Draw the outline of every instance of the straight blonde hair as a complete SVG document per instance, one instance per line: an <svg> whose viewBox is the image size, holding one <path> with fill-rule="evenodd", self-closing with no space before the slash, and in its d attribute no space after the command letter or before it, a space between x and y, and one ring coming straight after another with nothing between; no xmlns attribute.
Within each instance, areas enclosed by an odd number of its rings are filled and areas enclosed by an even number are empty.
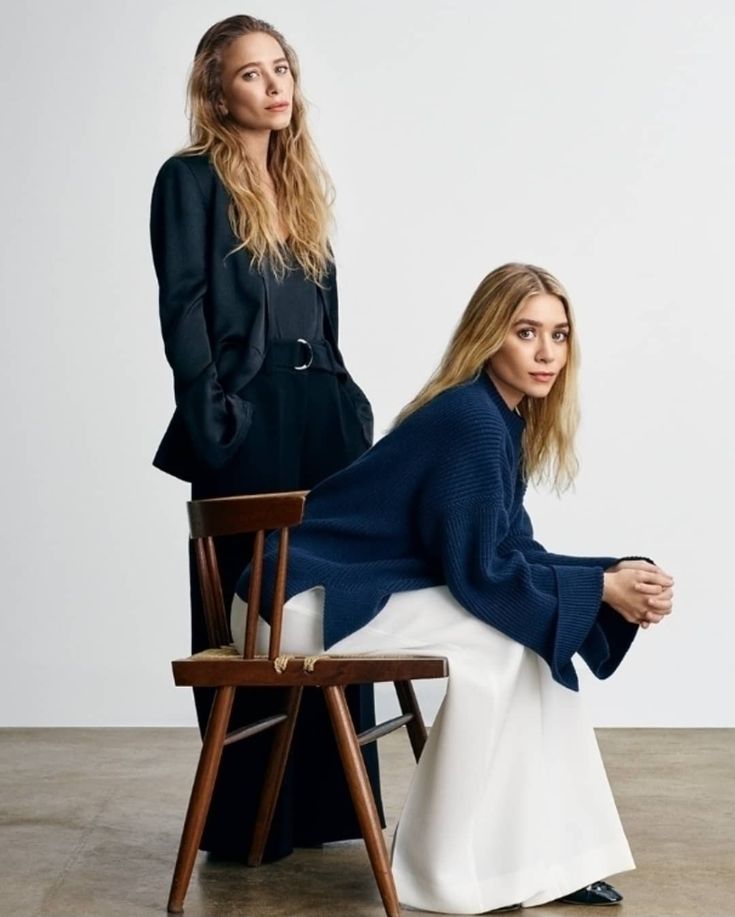
<svg viewBox="0 0 735 917"><path fill-rule="evenodd" d="M558 280L546 270L529 264L509 263L494 270L483 279L469 301L438 367L413 400L401 410L395 422L396 426L445 390L471 381L484 371L489 360L502 346L511 328L514 317L529 297L543 293L557 296L564 306L569 326L567 361L547 396L539 399L524 397L517 408L526 423L522 443L524 477L537 483L548 483L557 493L571 486L578 469L574 441L579 422L577 382L579 355L574 317L568 295Z"/></svg>
<svg viewBox="0 0 735 917"><path fill-rule="evenodd" d="M328 175L320 161L306 124L306 107L300 86L298 59L279 31L267 22L245 15L236 15L215 24L208 29L198 44L188 86L188 102L191 143L181 154L206 154L231 197L229 217L233 232L240 242L233 251L244 249L251 253L255 267L261 271L267 260L279 278L286 273L289 251L301 265L309 279L321 285L333 260L329 240L334 189ZM237 38L250 33L266 33L280 44L293 76L294 84L291 121L285 129L271 132L267 157L268 171L274 183L277 203L275 207L260 181L256 168L245 152L236 123L219 109L222 87L222 55L227 46ZM282 244L276 233L277 215L287 230L287 242Z"/></svg>

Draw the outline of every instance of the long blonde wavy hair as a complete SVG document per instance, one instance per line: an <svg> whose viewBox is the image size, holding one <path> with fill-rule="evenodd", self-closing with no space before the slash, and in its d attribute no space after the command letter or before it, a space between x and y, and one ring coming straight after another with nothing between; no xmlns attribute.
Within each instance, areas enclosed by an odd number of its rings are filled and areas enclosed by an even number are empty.
<svg viewBox="0 0 735 917"><path fill-rule="evenodd" d="M579 421L577 382L579 355L574 318L568 295L557 279L543 269L529 264L511 263L495 269L483 279L471 297L437 369L415 397L398 415L395 426L447 389L470 381L479 376L492 356L500 349L511 328L514 317L529 297L543 293L554 295L563 303L569 324L567 361L546 398L523 398L517 409L526 421L522 444L524 477L537 483L549 483L558 493L570 486L578 469L574 441Z"/></svg>
<svg viewBox="0 0 735 917"><path fill-rule="evenodd" d="M280 278L286 272L289 251L301 265L310 279L321 284L332 260L329 238L334 191L330 178L320 161L306 124L306 105L300 86L298 61L295 52L276 29L268 23L247 15L236 15L214 24L202 37L197 47L188 85L188 105L191 143L180 154L206 154L231 197L229 217L233 232L240 242L233 251L245 249L251 254L255 267L260 271L267 260ZM287 128L271 132L266 166L275 186L276 198L275 208L260 180L255 165L246 154L236 123L217 107L221 97L222 54L233 40L250 33L267 33L279 43L293 75L294 85L291 120ZM287 244L281 244L276 231L277 213L287 232Z"/></svg>

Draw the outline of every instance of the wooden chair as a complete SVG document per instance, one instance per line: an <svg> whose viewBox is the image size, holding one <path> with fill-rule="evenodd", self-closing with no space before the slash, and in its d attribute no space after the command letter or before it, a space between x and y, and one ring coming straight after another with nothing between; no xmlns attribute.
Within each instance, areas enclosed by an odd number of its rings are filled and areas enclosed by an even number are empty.
<svg viewBox="0 0 735 917"><path fill-rule="evenodd" d="M375 802L359 748L405 725L417 761L428 735L410 682L415 679L446 677L448 671L446 658L400 655L280 657L280 643L286 578L289 528L302 520L306 491L194 501L188 504L191 537L195 542L197 563L211 648L172 663L175 685L207 687L216 689L190 798L167 906L170 914L182 911L224 747L272 727L275 733L247 865L260 866L284 774L303 688L316 685L323 691L354 806L375 877L388 917L398 917L400 909ZM241 655L232 643L229 622L224 606L213 537L255 532L244 651ZM345 685L393 681L403 714L357 735L345 698ZM287 689L283 712L227 733L235 691L238 686L267 686ZM268 657L255 655L256 637L262 586L264 538L266 530L280 530Z"/></svg>

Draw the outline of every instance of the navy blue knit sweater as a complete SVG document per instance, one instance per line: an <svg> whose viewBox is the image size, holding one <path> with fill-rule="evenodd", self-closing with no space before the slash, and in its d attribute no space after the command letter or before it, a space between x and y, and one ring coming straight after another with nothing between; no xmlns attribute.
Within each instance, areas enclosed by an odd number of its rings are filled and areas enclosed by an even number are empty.
<svg viewBox="0 0 735 917"><path fill-rule="evenodd" d="M576 691L579 683L571 658L578 652L598 678L608 677L618 666L638 630L601 601L604 569L618 562L616 558L583 558L551 554L533 539L532 526L522 503L526 487L520 467L523 418L508 407L485 372L475 380L444 392L410 416L352 464L313 488L307 499L304 521L292 530L286 599L319 584L325 587L324 644L327 648L373 619L393 593L446 584L458 602L471 613L545 658L555 680ZM265 585L273 581L277 543L272 537L266 541ZM246 600L250 572L245 570L236 590ZM270 609L271 591L264 587L263 609Z"/></svg>

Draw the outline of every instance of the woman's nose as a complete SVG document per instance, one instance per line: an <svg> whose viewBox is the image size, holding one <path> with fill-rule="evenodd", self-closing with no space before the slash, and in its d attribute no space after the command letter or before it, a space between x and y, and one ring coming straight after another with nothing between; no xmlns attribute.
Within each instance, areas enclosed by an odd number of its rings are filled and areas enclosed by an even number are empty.
<svg viewBox="0 0 735 917"><path fill-rule="evenodd" d="M540 337L538 348L536 355L536 359L541 362L550 362L553 358L553 349L550 341L543 337Z"/></svg>

